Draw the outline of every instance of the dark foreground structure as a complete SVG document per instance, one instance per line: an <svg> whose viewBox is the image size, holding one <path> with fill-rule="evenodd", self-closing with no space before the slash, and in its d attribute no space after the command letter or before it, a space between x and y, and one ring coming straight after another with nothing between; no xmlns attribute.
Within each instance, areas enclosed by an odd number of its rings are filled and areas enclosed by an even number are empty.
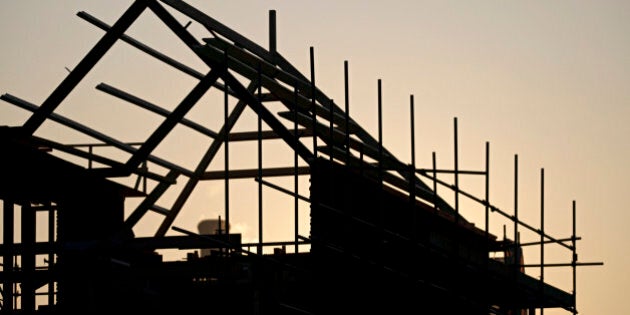
<svg viewBox="0 0 630 315"><path fill-rule="evenodd" d="M575 267L602 264L577 262L574 202L572 237L554 238L543 229L520 221L516 209L512 215L488 202L489 159L483 171L458 170L456 154L454 170L418 167L415 163L413 136L413 100L411 96L412 163L403 163L383 147L380 121L381 87L379 80L379 135L375 139L349 116L347 65L343 109L315 86L312 48L310 80L276 52L275 11L270 12L269 49L265 49L181 0L138 0L111 26L82 11L78 15L106 33L40 106L7 93L0 99L33 113L21 126L0 126L0 197L3 207L1 314L355 314L380 312L390 314L532 314L547 308L561 308L575 315ZM124 142L57 113L56 109L116 42L122 41L199 81L172 111L102 82L96 89L164 118L156 129L141 143ZM229 181L246 178L256 180L259 195L258 218L262 222L262 186L290 195L289 210L295 210L294 237L282 242L264 242L261 222L258 243L244 243L240 234L230 232ZM172 225L198 182L225 181L225 212L213 232L198 234ZM204 74L124 34L142 12L149 12L158 18L211 70ZM155 148L178 126L185 126L212 140L193 170L159 157ZM217 132L186 117L210 90L224 94L225 113ZM35 134L45 121L52 121L95 139L93 144L69 145ZM258 168L229 169L229 143L242 141L258 143ZM281 140L294 157L294 164L283 167L262 167L262 141ZM544 282L544 267L552 265L573 268L573 288L566 291ZM480 229L460 215L459 196L478 202L485 211L485 222ZM486 177L485 199L464 192L457 179L467 174ZM489 232L489 214L503 216L514 224L514 237L500 239ZM565 264L551 264L544 262L544 246L549 243L572 252L573 260ZM153 237L134 236L133 228L149 213L163 218ZM258 128L243 132L231 131L244 110L252 110L258 119ZM303 236L298 230L298 203L309 204L310 232ZM530 245L541 246L541 263L525 265L521 248ZM185 252L186 260L166 261L158 251L175 248ZM181 187L171 208L160 204L162 195L177 184ZM541 239L533 244L519 242L519 229L536 233ZM208 30L208 38L197 38L187 30L191 22ZM455 193L453 206L436 193L439 184ZM298 176L310 177L309 196L298 193ZM107 147L124 153L120 159L93 152L96 147ZM222 170L207 171L222 147L225 159ZM295 179L291 187L275 184L267 178L284 176ZM529 267L540 268L540 278L534 278L523 271ZM139 199L136 209L125 209L126 199ZM36 231L46 228L48 240L37 240ZM446 172L455 182L447 184L437 176ZM271 111L269 104L281 104L283 111ZM185 26L178 22L174 14L190 20ZM132 185L121 184L120 179L131 179ZM457 149L457 127L455 119L455 145ZM499 252L502 259L490 258Z"/></svg>

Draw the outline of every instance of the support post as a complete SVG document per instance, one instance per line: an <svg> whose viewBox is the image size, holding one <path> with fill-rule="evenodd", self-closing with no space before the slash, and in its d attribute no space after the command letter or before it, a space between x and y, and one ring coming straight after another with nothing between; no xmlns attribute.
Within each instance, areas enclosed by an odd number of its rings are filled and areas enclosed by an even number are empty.
<svg viewBox="0 0 630 315"><path fill-rule="evenodd" d="M490 207L489 192L489 175L490 169L489 162L490 158L489 155L490 148L489 147L489 142L486 142L485 145L485 199L485 232L486 240L488 243L489 231L489 211Z"/></svg>
<svg viewBox="0 0 630 315"><path fill-rule="evenodd" d="M48 253L48 269L51 274L54 274L55 260L55 252L54 247L56 230L55 232L56 222L55 218L56 216L56 206L52 205L52 203L49 203L48 216L48 242L51 248ZM51 276L48 285L49 289L48 294L48 305L51 306L55 304L55 280Z"/></svg>
<svg viewBox="0 0 630 315"><path fill-rule="evenodd" d="M437 181L436 160L436 153L434 150L432 153L432 165L433 185L433 203L435 212L437 213L437 203L438 199L437 190Z"/></svg>
<svg viewBox="0 0 630 315"><path fill-rule="evenodd" d="M415 208L415 204L416 198L415 193L416 177L415 172L416 168L415 157L415 126L414 99L414 95L410 95L410 130L411 152L411 170L409 178L409 182L410 186L409 191L410 207L412 212L413 232L414 246L418 240L417 235L417 213Z"/></svg>
<svg viewBox="0 0 630 315"><path fill-rule="evenodd" d="M348 63L347 59L344 63L344 88L345 120L345 132L346 136L345 140L346 148L346 163L349 163L350 153L350 135L349 124L350 126L349 119L349 86Z"/></svg>
<svg viewBox="0 0 630 315"><path fill-rule="evenodd" d="M459 179L458 156L458 135L457 120L457 116L454 119L454 167L455 199L455 206L456 216L455 221L459 223Z"/></svg>
<svg viewBox="0 0 630 315"><path fill-rule="evenodd" d="M299 211L299 207L298 172L298 153L294 149L294 239L295 253L297 254L299 251ZM298 100L298 89L296 86L294 89L294 106L293 110L294 116L294 138L296 148L300 138L298 132L298 108L297 104Z"/></svg>
<svg viewBox="0 0 630 315"><path fill-rule="evenodd" d="M516 153L514 156L514 221L514 238L513 251L514 249L513 257L514 261L513 272L514 287L516 291L518 284L518 274L520 270L519 250L518 239L518 202L518 156ZM514 312L519 312L515 307ZM519 298L515 296L515 299Z"/></svg>
<svg viewBox="0 0 630 315"><path fill-rule="evenodd" d="M225 176L224 180L225 192L225 230L229 242L230 228L230 204L229 200L230 196L229 185L229 132L224 132L224 156ZM227 127L229 123L228 117L229 115L229 92L228 94L229 87L226 81L225 83L224 96L224 126ZM226 50L226 69L227 67L227 52ZM229 254L229 248L228 251Z"/></svg>
<svg viewBox="0 0 630 315"><path fill-rule="evenodd" d="M274 10L270 10L269 13L269 52L271 53L272 59L275 54L277 50L276 41L276 11Z"/></svg>
<svg viewBox="0 0 630 315"><path fill-rule="evenodd" d="M384 224L383 220L384 220L382 196L383 184L383 148L382 115L382 80L378 78L377 83L377 99L378 127L378 181L381 189L379 191L379 224L381 231L381 237L385 236L384 235Z"/></svg>
<svg viewBox="0 0 630 315"><path fill-rule="evenodd" d="M28 202L22 206L21 225L21 240L23 248L21 253L22 271L21 296L22 310L27 313L35 312L35 283L34 279L36 263L35 262L35 250L34 250L36 230L36 222L35 211Z"/></svg>
<svg viewBox="0 0 630 315"><path fill-rule="evenodd" d="M489 263L490 244L489 234L489 212L490 208L489 191L489 159L490 161L489 152L489 143L490 142L486 141L485 146L485 197L485 239L486 251L484 259L484 269L487 278L490 274ZM486 299L486 305L490 305L491 298L490 289L488 285L484 286L486 291L485 295Z"/></svg>
<svg viewBox="0 0 630 315"><path fill-rule="evenodd" d="M334 102L331 98L329 101L329 111L330 115L329 124L329 144L330 154L329 158L331 163L333 162L334 143L333 142L334 131L333 116L333 106ZM331 184L331 189L333 189L332 186Z"/></svg>
<svg viewBox="0 0 630 315"><path fill-rule="evenodd" d="M574 199L572 202L572 236L571 240L572 244L572 264L573 284L573 289L572 293L573 297L573 308L572 312L574 315L578 313L577 310L577 302L576 295L577 297L576 288L576 267L578 259L576 245L576 202Z"/></svg>
<svg viewBox="0 0 630 315"><path fill-rule="evenodd" d="M311 82L311 109L312 113L313 145L313 153L315 160L317 157L317 123L316 104L315 99L316 101L315 72L314 49L311 45L309 52L310 52L310 60Z"/></svg>
<svg viewBox="0 0 630 315"><path fill-rule="evenodd" d="M13 256L14 234L14 204L12 200L8 199L3 199L3 246L5 246L6 250L3 256L3 273L7 276L2 280L3 288L3 310L10 312L14 309L13 300L14 295L13 268Z"/></svg>
<svg viewBox="0 0 630 315"><path fill-rule="evenodd" d="M519 223L518 216L518 155L515 155L514 158L514 254L515 272L518 272L520 263L518 239L518 227Z"/></svg>
<svg viewBox="0 0 630 315"><path fill-rule="evenodd" d="M543 293L542 289L544 285L544 234L545 236L544 229L544 168L541 168L541 206L540 213L541 217L540 238L540 280L541 296ZM540 307L540 314L543 315L544 313L544 307Z"/></svg>
<svg viewBox="0 0 630 315"><path fill-rule="evenodd" d="M257 252L259 255L263 255L263 250L262 246L263 240L263 186L262 182L263 176L262 171L263 167L262 162L262 156L263 152L262 143L262 118L259 113L257 116L257 123L258 137L257 141L258 157L258 177L260 180L258 183L258 227L259 239L257 248ZM262 85L261 81L262 77L261 70L259 64L258 71L258 78L259 86L258 84L257 95L260 101L262 94Z"/></svg>

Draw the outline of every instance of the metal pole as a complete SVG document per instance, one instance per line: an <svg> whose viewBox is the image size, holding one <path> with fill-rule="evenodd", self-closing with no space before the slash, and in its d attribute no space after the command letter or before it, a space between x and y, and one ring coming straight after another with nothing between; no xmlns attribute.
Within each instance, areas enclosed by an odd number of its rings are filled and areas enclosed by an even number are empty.
<svg viewBox="0 0 630 315"><path fill-rule="evenodd" d="M262 255L263 253L262 245L263 241L263 189L262 180L258 184L258 221L259 243L257 249L258 254ZM257 138L258 146L258 178L262 179L262 119L260 115L257 115L258 139ZM257 92L260 101L262 94L262 76L260 67L259 63L258 70L258 80L259 84Z"/></svg>
<svg viewBox="0 0 630 315"><path fill-rule="evenodd" d="M330 154L329 158L331 163L333 162L333 155L334 150L333 139L334 132L333 121L333 104L334 102L331 98L329 101L329 112L330 116L329 123L329 142ZM331 188L332 190L332 185Z"/></svg>
<svg viewBox="0 0 630 315"><path fill-rule="evenodd" d="M518 156L516 153L514 156L514 243L513 247L514 253L513 252L514 266L514 276L514 287L516 288L518 285L518 273L520 269L520 263L518 251L519 250L518 243ZM515 307L514 311L516 314L517 310ZM518 297L515 297L516 300Z"/></svg>
<svg viewBox="0 0 630 315"><path fill-rule="evenodd" d="M576 202L574 199L572 202L572 223L573 221L572 228L572 246L573 250L572 257L573 290L573 311L572 311L574 315L578 313L577 311L576 288L576 265L578 258L577 259L576 240Z"/></svg>
<svg viewBox="0 0 630 315"><path fill-rule="evenodd" d="M485 202L486 200L485 207L485 231L486 243L488 246L489 228L489 207L490 203L489 196L489 158L490 160L489 153L489 142L486 142L485 145L486 156L485 163Z"/></svg>
<svg viewBox="0 0 630 315"><path fill-rule="evenodd" d="M48 254L48 269L51 274L54 274L55 258L54 254L55 232L56 221L55 220L55 215L56 207L49 203L48 216L48 241L51 248ZM48 305L51 306L55 304L55 282L53 277L51 275L48 285Z"/></svg>
<svg viewBox="0 0 630 315"><path fill-rule="evenodd" d="M489 196L489 143L490 142L486 141L485 146L485 236L486 252L484 261L485 267L486 277L490 277L489 264L490 243L489 236L489 207L490 203ZM483 287L487 290L485 296L486 298L486 303L489 307L491 299L490 289L487 285Z"/></svg>
<svg viewBox="0 0 630 315"><path fill-rule="evenodd" d="M541 232L540 239L541 243L540 248L540 278L541 294L543 293L542 291L544 283L544 168L541 168L541 226L540 230ZM544 309L541 305L540 314L543 315L544 313Z"/></svg>
<svg viewBox="0 0 630 315"><path fill-rule="evenodd" d="M276 41L276 11L274 10L270 10L269 13L269 46L270 44L269 52L271 53L272 57L272 59L277 50Z"/></svg>
<svg viewBox="0 0 630 315"><path fill-rule="evenodd" d="M382 164L381 160L382 160L383 147L382 124L382 83L381 79L377 80L378 103L378 140L379 144L378 148L379 166L379 173L381 170Z"/></svg>
<svg viewBox="0 0 630 315"><path fill-rule="evenodd" d="M518 156L516 153L514 156L514 257L515 269L518 271L520 263L518 249L518 190Z"/></svg>
<svg viewBox="0 0 630 315"><path fill-rule="evenodd" d="M225 150L224 153L225 175L224 182L225 188L225 230L229 240L230 217L229 190L229 132L224 132L224 146ZM225 86L224 93L224 125L226 129L228 125L229 100L228 97L229 95L228 90L229 88L227 82L224 82ZM227 50L226 52L226 58L227 56ZM227 57L226 62L227 64Z"/></svg>
<svg viewBox="0 0 630 315"><path fill-rule="evenodd" d="M432 153L432 162L433 182L433 190L434 196L433 200L434 208L435 212L437 212L437 199L438 199L437 195L437 191L436 162L436 153L434 150Z"/></svg>
<svg viewBox="0 0 630 315"><path fill-rule="evenodd" d="M348 61L344 61L344 92L345 98L344 96L345 110L345 129L346 137L345 141L346 147L346 163L349 163L350 149L350 141L349 118L349 84L348 65Z"/></svg>
<svg viewBox="0 0 630 315"><path fill-rule="evenodd" d="M379 213L378 214L379 221L378 225L380 229L380 239L382 243L384 242L385 230L384 218L383 191L384 186L383 181L383 144L382 121L382 80L378 78L377 82L378 110L378 181L380 186L378 200L379 200L378 209ZM383 265L384 252L381 247L378 258L379 262Z"/></svg>
<svg viewBox="0 0 630 315"><path fill-rule="evenodd" d="M294 238L295 253L297 254L299 250L299 227L298 229L299 224L298 220L299 218L299 214L298 207L299 209L298 184L298 154L296 150L294 150L294 214ZM294 89L294 110L293 108L294 116L294 131L296 147L297 147L297 144L300 140L298 132L298 108L297 104L298 100L298 89L296 86Z"/></svg>
<svg viewBox="0 0 630 315"><path fill-rule="evenodd" d="M14 204L12 200L8 199L3 199L3 245L6 249L6 250L3 256L3 264L2 268L3 272L6 276L2 281L3 287L3 310L10 312L14 309L13 298L14 294L13 287L14 289L13 275L13 256L14 234Z"/></svg>
<svg viewBox="0 0 630 315"><path fill-rule="evenodd" d="M456 222L459 222L459 190L458 157L458 139L457 120L457 116L454 119L454 170L455 192L455 203L456 219L455 217Z"/></svg>
<svg viewBox="0 0 630 315"><path fill-rule="evenodd" d="M411 138L411 159L412 171L411 177L415 179L415 135L414 104L414 95L410 95L410 126L411 130L410 134ZM413 188L411 192L415 191Z"/></svg>
<svg viewBox="0 0 630 315"><path fill-rule="evenodd" d="M344 103L345 111L344 115L345 123L345 164L347 169L350 170L350 133L349 102L349 79L348 62L346 59L344 62ZM351 196L351 185L347 182L345 182L343 187L344 191L344 197L343 201L348 214L352 218L354 215L352 204L353 200L348 196ZM353 223L351 220L347 225L347 231L348 235L352 235L353 231ZM347 244L348 248L350 244L350 238L348 238Z"/></svg>
<svg viewBox="0 0 630 315"><path fill-rule="evenodd" d="M311 82L311 102L312 120L313 126L312 124L313 134L313 153L315 160L317 157L317 131L316 104L315 99L316 101L315 80L315 68L314 53L314 49L311 45L310 50L310 60Z"/></svg>
<svg viewBox="0 0 630 315"><path fill-rule="evenodd" d="M35 294L35 284L34 279L36 266L34 244L35 246L36 234L36 216L35 211L28 202L20 208L22 208L21 225L21 240L23 245L23 249L21 254L21 258L23 274L23 279L21 285L22 290L21 294L22 310L28 313L34 312L36 307Z"/></svg>
<svg viewBox="0 0 630 315"><path fill-rule="evenodd" d="M409 192L410 200L410 207L412 212L413 228L413 234L414 242L417 242L417 213L415 207L415 182L416 176L415 172L416 168L415 157L415 130L414 95L410 95L410 121L411 159L411 170L409 178L410 182L410 188Z"/></svg>

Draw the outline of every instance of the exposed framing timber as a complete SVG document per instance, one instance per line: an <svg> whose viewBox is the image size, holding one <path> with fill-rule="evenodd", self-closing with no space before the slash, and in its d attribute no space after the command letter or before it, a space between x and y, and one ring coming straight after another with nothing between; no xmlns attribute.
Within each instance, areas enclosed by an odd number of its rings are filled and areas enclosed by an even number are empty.
<svg viewBox="0 0 630 315"><path fill-rule="evenodd" d="M112 27L87 54L79 63L57 87L27 121L23 125L25 132L33 134L67 96L94 66L105 54L125 31L140 15L146 8L150 0L136 0L118 20Z"/></svg>
<svg viewBox="0 0 630 315"><path fill-rule="evenodd" d="M260 176L265 177L291 176L296 174L301 175L305 175L310 174L310 167L306 166L302 166L297 168L297 173L294 167L263 168L260 174L258 169L251 169L229 170L227 176L230 179L255 178ZM225 179L226 175L224 171L210 171L204 173L200 178L200 180L216 180Z"/></svg>
<svg viewBox="0 0 630 315"><path fill-rule="evenodd" d="M54 121L105 143L129 153L134 154L138 149L125 143L110 137L104 134L63 116L55 113L51 113L48 118ZM188 176L190 176L194 173L182 167L152 155L148 155L145 159L158 165L178 172ZM0 98L1 99L24 109L34 112L37 110L37 106L29 102L9 94L3 94ZM132 172L133 168L128 171Z"/></svg>

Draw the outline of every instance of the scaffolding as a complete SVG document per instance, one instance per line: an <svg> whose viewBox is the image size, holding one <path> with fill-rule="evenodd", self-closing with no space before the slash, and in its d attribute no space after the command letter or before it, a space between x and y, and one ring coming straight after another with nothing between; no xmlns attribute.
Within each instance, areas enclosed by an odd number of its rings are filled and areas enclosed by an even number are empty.
<svg viewBox="0 0 630 315"><path fill-rule="evenodd" d="M490 203L490 145L486 141L484 170L459 169L457 118L454 118L454 169L437 169L435 152L430 167L416 166L415 145L414 96L409 97L411 158L407 164L383 147L382 84L378 79L378 135L375 139L350 116L348 61L344 62L344 99L342 107L315 85L315 53L310 46L310 77L305 76L276 50L276 11L269 11L269 46L267 50L182 0L136 0L112 26L81 11L77 16L106 32L102 37L40 106L10 94L0 96L2 100L32 113L23 125L0 128L2 146L0 196L3 204L2 281L2 313L62 313L79 309L107 313L123 307L141 311L202 313L202 305L210 295L218 297L217 311L235 310L243 314L278 313L328 314L380 308L397 311L438 306L445 311L478 314L542 313L547 308L561 308L576 315L576 267L604 264L577 260L576 201L572 202L572 236L560 238L551 235L544 226L544 169L540 169L540 227L521 221L518 211L518 155L514 156L514 205L513 214ZM125 142L57 113L56 109L114 45L120 40L198 81L172 112L112 85L100 82L96 89L164 119L144 141ZM219 218L217 234L202 234L173 225L198 183L205 181L224 181L224 214ZM176 60L125 33L144 11L151 11L211 71L203 73ZM246 242L230 229L234 214L230 202L230 181L252 178L256 183L258 241ZM185 126L208 138L211 143L193 169L157 156L156 149L176 126ZM263 188L289 195L294 218L292 237L283 241L266 241L263 237ZM224 116L217 131L186 117L210 89L223 93ZM52 121L94 139L94 143L66 144L33 134L47 121ZM257 143L257 168L233 169L230 165L230 144L244 141ZM293 154L293 165L263 167L263 142L279 139ZM546 267L571 267L573 287L564 291L545 282ZM164 263L156 250L173 248L187 250L205 248L212 254L203 258L189 252L185 262ZM460 197L478 203L485 210L482 230L461 215ZM513 222L513 238L500 240L489 231L492 214ZM163 218L152 237L134 237L133 229L149 213ZM482 176L485 184L485 196L480 198L460 187L461 176ZM545 260L546 244L553 244L571 252L571 262L551 263ZM256 114L257 129L243 132L232 131L237 121L248 108ZM36 213L47 213L48 239L42 243L35 240ZM310 206L310 236L298 229L302 202ZM524 264L522 247L539 246L540 263ZM170 208L161 203L163 195L180 181L184 184ZM298 185L300 176L310 176L310 196L301 195ZM116 159L94 152L101 147L117 150L128 159ZM128 216L124 216L124 199L137 197L141 200ZM520 242L519 232L526 229L541 238L534 242ZM194 22L209 33L200 40L187 29ZM223 170L207 170L223 148ZM292 185L279 185L269 179L277 177L293 178ZM535 279L525 273L525 268L540 268L540 279ZM452 206L437 190L453 192ZM184 26L176 19L175 11L191 20ZM273 112L268 104L280 104L285 110ZM129 179L135 184L128 186L112 180ZM19 244L13 240L16 228L22 233ZM453 182L441 180L439 174L452 175ZM15 226L16 205L20 212L19 228ZM45 265L35 263L38 256L45 255ZM105 300L116 300L111 306L101 308ZM502 259L491 259L491 253L502 253ZM52 155L59 151L74 160ZM180 235L168 236L170 230Z"/></svg>

